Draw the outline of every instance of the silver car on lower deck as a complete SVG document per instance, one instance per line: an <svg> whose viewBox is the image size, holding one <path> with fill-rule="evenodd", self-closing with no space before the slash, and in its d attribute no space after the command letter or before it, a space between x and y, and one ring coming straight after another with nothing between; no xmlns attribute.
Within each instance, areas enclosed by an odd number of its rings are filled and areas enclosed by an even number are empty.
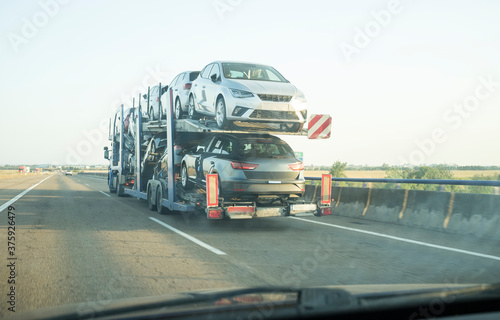
<svg viewBox="0 0 500 320"><path fill-rule="evenodd" d="M219 128L223 129L228 127L231 121L252 121L276 123L282 124L287 131L300 131L307 119L307 113L306 100L303 93L281 75L277 70L270 66L250 63L216 61L207 65L200 73L197 79L193 81L189 98L189 104L188 113L190 118L195 119L201 116L214 116Z"/></svg>
<svg viewBox="0 0 500 320"><path fill-rule="evenodd" d="M262 198L286 198L302 196L305 190L305 181L303 173L303 163L297 159L291 147L284 141L277 137L265 134L209 134L201 143L187 152L184 156L181 163L181 181L184 188L189 189L196 185L203 187L206 183L206 175L218 173L220 193L225 198L253 199Z"/></svg>

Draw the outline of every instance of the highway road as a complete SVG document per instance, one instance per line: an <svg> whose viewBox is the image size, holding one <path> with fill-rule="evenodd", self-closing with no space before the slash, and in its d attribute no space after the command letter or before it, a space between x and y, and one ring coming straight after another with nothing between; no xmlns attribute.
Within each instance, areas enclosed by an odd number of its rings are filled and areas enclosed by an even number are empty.
<svg viewBox="0 0 500 320"><path fill-rule="evenodd" d="M0 181L0 206L37 183L43 181L12 204L15 209L15 290L16 312L73 303L82 303L82 308L95 306L105 300L146 296L208 288L260 286L300 286L366 284L427 283L491 283L500 280L500 242L496 241L339 216L292 218L265 218L250 220L209 221L203 216L175 214L163 215L148 210L146 202L129 197L121 198L109 193L105 179L89 176L65 176L58 173L53 175L31 175ZM5 298L10 288L7 283L10 272L7 237L8 208L1 211L0 258L3 266L0 270L1 295L0 316L10 314Z"/></svg>

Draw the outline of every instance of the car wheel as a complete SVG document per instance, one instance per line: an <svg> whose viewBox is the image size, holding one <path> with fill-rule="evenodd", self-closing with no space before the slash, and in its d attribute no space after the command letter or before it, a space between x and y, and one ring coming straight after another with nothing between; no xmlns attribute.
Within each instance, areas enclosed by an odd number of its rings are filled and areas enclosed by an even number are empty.
<svg viewBox="0 0 500 320"><path fill-rule="evenodd" d="M192 188L193 187L193 183L189 181L189 179L186 166L185 164L182 165L181 174L181 183L184 189L188 190Z"/></svg>
<svg viewBox="0 0 500 320"><path fill-rule="evenodd" d="M226 115L226 108L224 100L221 96L217 101L216 104L216 119L217 125L220 129L224 129L229 126L228 125L228 121Z"/></svg>
<svg viewBox="0 0 500 320"><path fill-rule="evenodd" d="M152 121L156 120L156 117L155 116L153 107L151 107L150 110L149 115L151 120L154 120Z"/></svg>
<svg viewBox="0 0 500 320"><path fill-rule="evenodd" d="M183 112L181 107L180 100L178 99L176 99L175 108L175 119L181 119L183 115Z"/></svg>
<svg viewBox="0 0 500 320"><path fill-rule="evenodd" d="M147 197L148 203L148 208L152 211L156 210L157 209L156 204L156 202L153 202L152 199L152 191L151 187L149 188L148 189Z"/></svg>
<svg viewBox="0 0 500 320"><path fill-rule="evenodd" d="M189 100L188 114L190 119L194 119L195 120L199 119L198 113L196 112L195 107L195 103L193 95L190 95Z"/></svg>

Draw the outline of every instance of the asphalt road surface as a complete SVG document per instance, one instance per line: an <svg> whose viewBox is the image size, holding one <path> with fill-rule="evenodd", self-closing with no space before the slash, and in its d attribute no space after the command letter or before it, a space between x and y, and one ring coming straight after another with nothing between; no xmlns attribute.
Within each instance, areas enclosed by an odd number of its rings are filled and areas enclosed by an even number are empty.
<svg viewBox="0 0 500 320"><path fill-rule="evenodd" d="M84 306L101 303L105 300L155 295L201 289L258 286L302 286L359 284L438 283L444 284L497 282L500 277L500 242L339 216L295 218L265 218L250 220L209 221L204 216L175 214L163 215L148 210L146 202L131 197L119 198L114 194L109 194L105 179L89 176L66 176L58 173L53 175L30 175L18 178L0 181L0 207L38 182L45 180L12 204L15 209L15 254L9 255L7 235L8 207L2 210L0 219L1 285L0 317L11 314L8 310L10 263L15 261L15 312L80 302Z"/></svg>

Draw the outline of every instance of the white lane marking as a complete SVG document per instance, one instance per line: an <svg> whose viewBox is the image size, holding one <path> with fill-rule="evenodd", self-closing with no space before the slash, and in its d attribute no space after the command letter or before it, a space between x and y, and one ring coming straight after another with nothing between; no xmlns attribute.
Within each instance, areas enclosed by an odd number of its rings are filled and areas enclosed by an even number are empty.
<svg viewBox="0 0 500 320"><path fill-rule="evenodd" d="M84 185L89 186L88 184L84 183Z"/></svg>
<svg viewBox="0 0 500 320"><path fill-rule="evenodd" d="M216 254L221 255L226 255L226 253L203 242L179 230L155 218L151 217L148 218L150 219L165 227L178 234L199 245L211 251Z"/></svg>
<svg viewBox="0 0 500 320"><path fill-rule="evenodd" d="M46 180L52 177L52 175L44 179L27 189L22 192L1 206L0 207L0 212L2 211L18 200L27 193L42 183Z"/></svg>
<svg viewBox="0 0 500 320"><path fill-rule="evenodd" d="M109 197L112 197L106 193L102 191L98 191L101 193Z"/></svg>
<svg viewBox="0 0 500 320"><path fill-rule="evenodd" d="M367 234L399 241L425 246L433 248L455 252L469 255L474 256L500 261L500 257L491 255L478 253L476 252L449 247L413 240L408 239L389 235L375 232L369 231L337 225L321 222L301 218L293 217L288 217L290 218L303 221L337 228Z"/></svg>

